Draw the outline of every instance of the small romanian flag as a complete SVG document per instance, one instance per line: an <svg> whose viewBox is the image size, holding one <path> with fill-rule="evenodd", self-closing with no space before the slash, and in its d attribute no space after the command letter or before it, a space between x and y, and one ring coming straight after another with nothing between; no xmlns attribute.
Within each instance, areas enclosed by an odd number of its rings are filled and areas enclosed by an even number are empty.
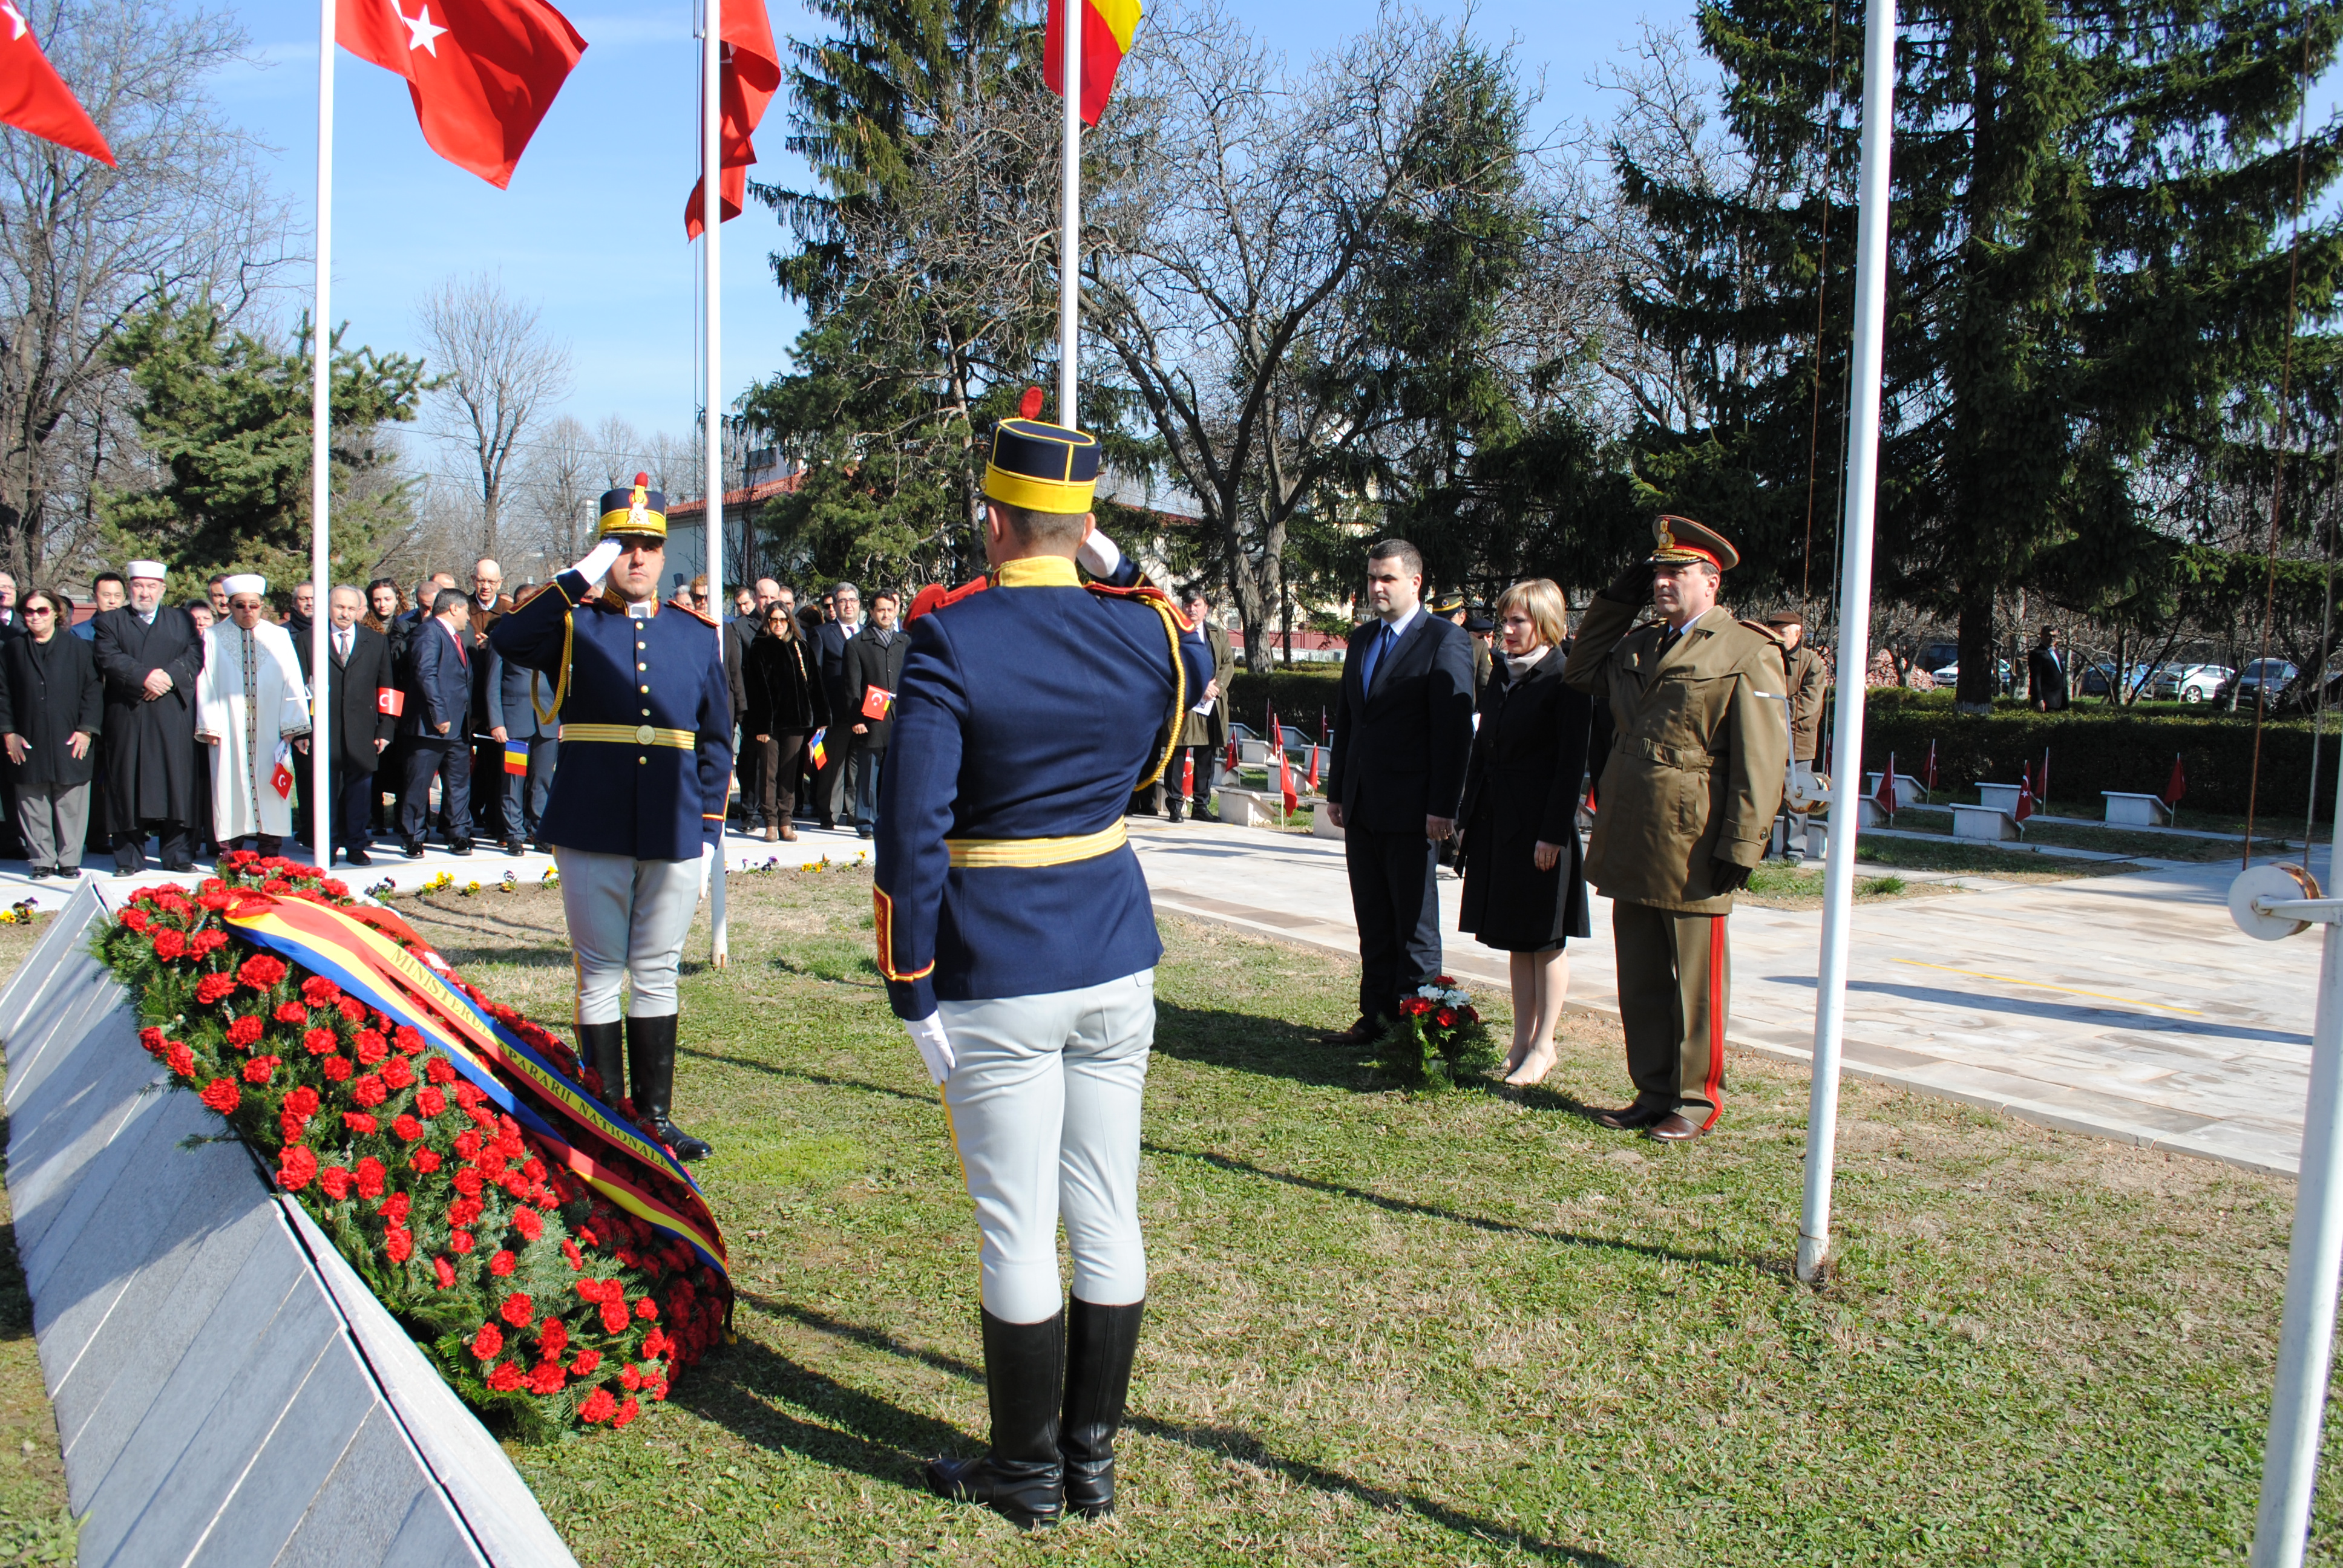
<svg viewBox="0 0 2343 1568"><path fill-rule="evenodd" d="M504 770L508 775L525 776L528 770L529 752L527 743L508 741L504 749Z"/></svg>
<svg viewBox="0 0 2343 1568"><path fill-rule="evenodd" d="M825 744L826 728L815 730L809 743L808 751L815 769L820 769L827 766L827 751Z"/></svg>
<svg viewBox="0 0 2343 1568"><path fill-rule="evenodd" d="M1081 68L1081 116L1086 125L1096 126L1110 98L1119 64L1131 48L1141 14L1141 0L1081 0L1083 33ZM1063 95L1062 79L1064 9L1068 0L1050 0L1046 23L1044 65L1045 81L1051 91Z"/></svg>

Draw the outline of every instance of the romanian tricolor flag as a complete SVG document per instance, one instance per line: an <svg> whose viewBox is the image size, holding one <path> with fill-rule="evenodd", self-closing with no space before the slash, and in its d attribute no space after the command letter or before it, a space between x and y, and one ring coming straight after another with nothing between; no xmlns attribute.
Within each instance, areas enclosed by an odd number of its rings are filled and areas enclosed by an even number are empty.
<svg viewBox="0 0 2343 1568"><path fill-rule="evenodd" d="M814 769L820 769L827 766L827 751L825 744L826 728L815 730L809 744L808 750Z"/></svg>
<svg viewBox="0 0 2343 1568"><path fill-rule="evenodd" d="M507 741L503 753L503 765L505 773L513 776L524 776L528 772L529 749L526 741Z"/></svg>
<svg viewBox="0 0 2343 1568"><path fill-rule="evenodd" d="M1119 65L1131 47L1141 14L1141 0L1082 0L1082 49L1081 65L1081 116L1086 125L1095 126L1109 100ZM1062 95L1063 29L1065 0L1049 0L1044 60L1045 81L1051 90Z"/></svg>

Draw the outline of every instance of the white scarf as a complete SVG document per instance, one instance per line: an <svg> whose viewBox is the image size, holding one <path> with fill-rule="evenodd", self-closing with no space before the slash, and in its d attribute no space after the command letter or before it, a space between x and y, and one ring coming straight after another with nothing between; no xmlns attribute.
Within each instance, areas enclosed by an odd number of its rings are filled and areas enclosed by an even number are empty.
<svg viewBox="0 0 2343 1568"><path fill-rule="evenodd" d="M1552 649L1552 645L1541 644L1527 654L1516 656L1509 653L1503 656L1513 677L1518 678L1535 667Z"/></svg>

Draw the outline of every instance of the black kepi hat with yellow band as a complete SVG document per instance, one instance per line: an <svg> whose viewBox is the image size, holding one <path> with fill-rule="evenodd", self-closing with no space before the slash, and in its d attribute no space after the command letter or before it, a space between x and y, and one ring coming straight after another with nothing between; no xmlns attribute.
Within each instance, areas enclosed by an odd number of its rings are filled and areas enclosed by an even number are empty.
<svg viewBox="0 0 2343 1568"><path fill-rule="evenodd" d="M621 535L642 535L665 539L668 532L664 493L649 488L649 474L639 472L631 487L622 487L606 491L601 498L598 538Z"/></svg>
<svg viewBox="0 0 2343 1568"><path fill-rule="evenodd" d="M1003 419L995 428L990 457L982 479L982 492L990 499L1035 512L1077 515L1090 513L1100 464L1100 447L1095 438L1085 432L1026 417Z"/></svg>
<svg viewBox="0 0 2343 1568"><path fill-rule="evenodd" d="M1694 520L1678 516L1663 515L1655 519L1653 526L1655 547L1646 561L1653 566L1679 565L1704 560L1721 571L1733 569L1739 562L1738 551L1720 532Z"/></svg>

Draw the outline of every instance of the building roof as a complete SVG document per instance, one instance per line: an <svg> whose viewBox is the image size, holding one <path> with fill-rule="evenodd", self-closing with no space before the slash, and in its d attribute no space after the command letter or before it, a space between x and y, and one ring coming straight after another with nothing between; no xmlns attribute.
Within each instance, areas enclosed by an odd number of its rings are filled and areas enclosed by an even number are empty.
<svg viewBox="0 0 2343 1568"><path fill-rule="evenodd" d="M722 502L727 509L741 506L752 506L779 495L792 493L799 487L802 478L800 471L726 492ZM704 509L704 499L696 498L670 502L665 514L670 521L682 517L699 517Z"/></svg>

